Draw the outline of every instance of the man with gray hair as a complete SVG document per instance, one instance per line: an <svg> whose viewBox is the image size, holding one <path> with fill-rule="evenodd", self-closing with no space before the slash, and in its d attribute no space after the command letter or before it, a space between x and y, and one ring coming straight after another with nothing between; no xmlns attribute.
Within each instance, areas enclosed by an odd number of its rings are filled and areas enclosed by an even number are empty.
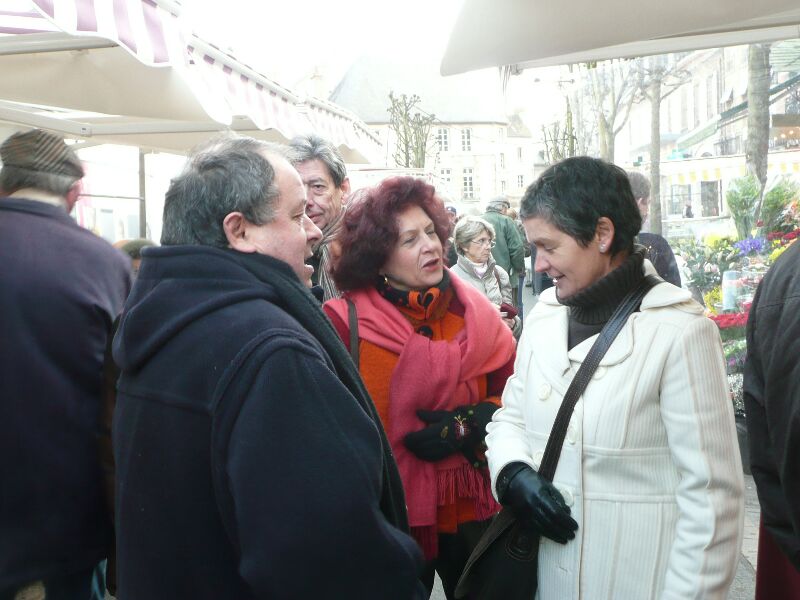
<svg viewBox="0 0 800 600"><path fill-rule="evenodd" d="M419 598L423 589L417 577L420 556L408 530L402 484L375 409L344 346L309 291L312 269L305 263L322 234L307 215L304 184L279 147L247 138L230 138L215 142L194 155L166 193L161 247L144 248L139 276L126 306L114 344L114 356L121 369L114 427L115 458L117 465L118 589L119 600L337 598Z"/></svg>
<svg viewBox="0 0 800 600"><path fill-rule="evenodd" d="M101 444L109 438L101 423L104 394L104 353L111 335L112 323L119 314L130 287L130 269L127 258L91 232L82 228L68 215L78 198L84 170L79 158L60 136L37 129L12 135L0 147L0 258L0 452L0 597L90 598L94 569L113 549L113 517L106 505L104 474L100 460Z"/></svg>
<svg viewBox="0 0 800 600"><path fill-rule="evenodd" d="M657 234L641 231L637 237L637 241L646 248L646 258L651 261L659 276L668 282L681 288L680 274L673 251L665 238ZM643 225L648 220L649 212L649 205L651 185L649 181L642 173L631 171L627 173L631 188L642 218Z"/></svg>
<svg viewBox="0 0 800 600"><path fill-rule="evenodd" d="M299 173L306 189L308 201L306 211L309 217L322 232L322 238L315 248L311 263L315 270L311 283L322 286L323 302L340 296L339 292L330 274L330 265L332 258L332 245L339 231L350 192L350 183L343 158L335 146L317 135L311 134L294 138L290 143L292 163Z"/></svg>
<svg viewBox="0 0 800 600"><path fill-rule="evenodd" d="M492 254L497 264L503 268L510 276L515 306L518 306L518 287L519 275L524 275L525 269L523 240L521 239L514 221L505 214L510 207L510 203L506 196L499 196L490 201L482 218L489 222L495 229L495 245L492 250Z"/></svg>

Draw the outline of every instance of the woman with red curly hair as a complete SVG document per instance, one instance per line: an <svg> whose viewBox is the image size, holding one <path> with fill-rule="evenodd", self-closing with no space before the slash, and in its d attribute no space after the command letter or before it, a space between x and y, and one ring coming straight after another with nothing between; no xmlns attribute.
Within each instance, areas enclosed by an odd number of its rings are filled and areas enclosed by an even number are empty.
<svg viewBox="0 0 800 600"><path fill-rule="evenodd" d="M451 598L466 560L491 517L499 508L491 494L483 455L485 428L498 405L507 378L513 371L515 343L508 327L503 323L496 308L478 291L451 275L443 262L443 246L449 232L445 208L432 186L411 177L395 177L368 191L347 211L338 242L341 254L331 273L344 298L328 301L323 307L356 361L389 437L403 481L412 533L428 559L423 581L431 590L435 571L440 574L447 598Z"/></svg>

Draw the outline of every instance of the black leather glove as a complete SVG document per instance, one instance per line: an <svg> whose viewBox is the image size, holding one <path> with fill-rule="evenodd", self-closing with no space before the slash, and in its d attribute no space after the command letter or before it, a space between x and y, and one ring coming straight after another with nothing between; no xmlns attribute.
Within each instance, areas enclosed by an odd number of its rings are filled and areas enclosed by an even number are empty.
<svg viewBox="0 0 800 600"><path fill-rule="evenodd" d="M489 402L484 402L474 405L465 405L453 410L430 411L422 410L417 411L417 416L429 426L408 434L404 438L405 446L420 459L431 462L439 461L461 450L472 464L479 462L475 457L475 448L482 443L486 435L486 426L499 406Z"/></svg>
<svg viewBox="0 0 800 600"><path fill-rule="evenodd" d="M527 464L516 462L508 465L501 470L497 480L496 487L501 504L510 507L519 519L542 535L562 545L574 538L579 524L570 516L570 509L566 505L560 492L549 482L543 478Z"/></svg>

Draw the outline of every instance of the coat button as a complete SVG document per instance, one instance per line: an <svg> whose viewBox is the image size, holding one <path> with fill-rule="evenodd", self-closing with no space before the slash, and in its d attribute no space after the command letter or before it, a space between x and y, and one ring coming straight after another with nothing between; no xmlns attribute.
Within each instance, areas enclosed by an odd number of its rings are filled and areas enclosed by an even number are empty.
<svg viewBox="0 0 800 600"><path fill-rule="evenodd" d="M595 371L593 378L598 380L603 378L606 373L607 367L602 366L598 366Z"/></svg>
<svg viewBox="0 0 800 600"><path fill-rule="evenodd" d="M567 442L573 445L578 441L578 427L575 423L575 417L572 417L569 421L569 427L567 427Z"/></svg>
<svg viewBox="0 0 800 600"><path fill-rule="evenodd" d="M551 386L547 383L543 383L539 388L538 392L538 396L540 400L544 401L548 398L551 392Z"/></svg>
<svg viewBox="0 0 800 600"><path fill-rule="evenodd" d="M542 461L544 452L541 450L539 450L534 453L533 457L533 461L536 469L539 469L541 462Z"/></svg>
<svg viewBox="0 0 800 600"><path fill-rule="evenodd" d="M558 487L557 489L561 494L563 498L566 505L570 508L574 503L574 499L572 494L567 488L563 487Z"/></svg>

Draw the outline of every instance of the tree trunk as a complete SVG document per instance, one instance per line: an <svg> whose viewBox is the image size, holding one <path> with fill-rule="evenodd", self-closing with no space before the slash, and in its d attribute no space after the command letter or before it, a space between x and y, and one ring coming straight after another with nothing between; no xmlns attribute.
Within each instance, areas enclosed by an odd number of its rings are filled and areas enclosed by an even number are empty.
<svg viewBox="0 0 800 600"><path fill-rule="evenodd" d="M769 102L770 72L770 44L755 44L749 46L748 71L748 90L747 94L748 106L747 129L747 138L745 146L745 155L748 172L757 178L760 184L760 190L756 213L756 220L760 212L761 202L767 178L769 130L770 125Z"/></svg>
<svg viewBox="0 0 800 600"><path fill-rule="evenodd" d="M650 181L651 185L650 208L649 214L650 218L650 232L663 236L660 185L660 153L661 149L660 130L661 76L655 73L651 81L648 92L651 104L651 132L650 155Z"/></svg>
<svg viewBox="0 0 800 600"><path fill-rule="evenodd" d="M598 130L599 152L600 158L606 161L611 161L612 159L609 154L609 142L610 132L604 115L602 113L598 115L597 123L598 125Z"/></svg>

